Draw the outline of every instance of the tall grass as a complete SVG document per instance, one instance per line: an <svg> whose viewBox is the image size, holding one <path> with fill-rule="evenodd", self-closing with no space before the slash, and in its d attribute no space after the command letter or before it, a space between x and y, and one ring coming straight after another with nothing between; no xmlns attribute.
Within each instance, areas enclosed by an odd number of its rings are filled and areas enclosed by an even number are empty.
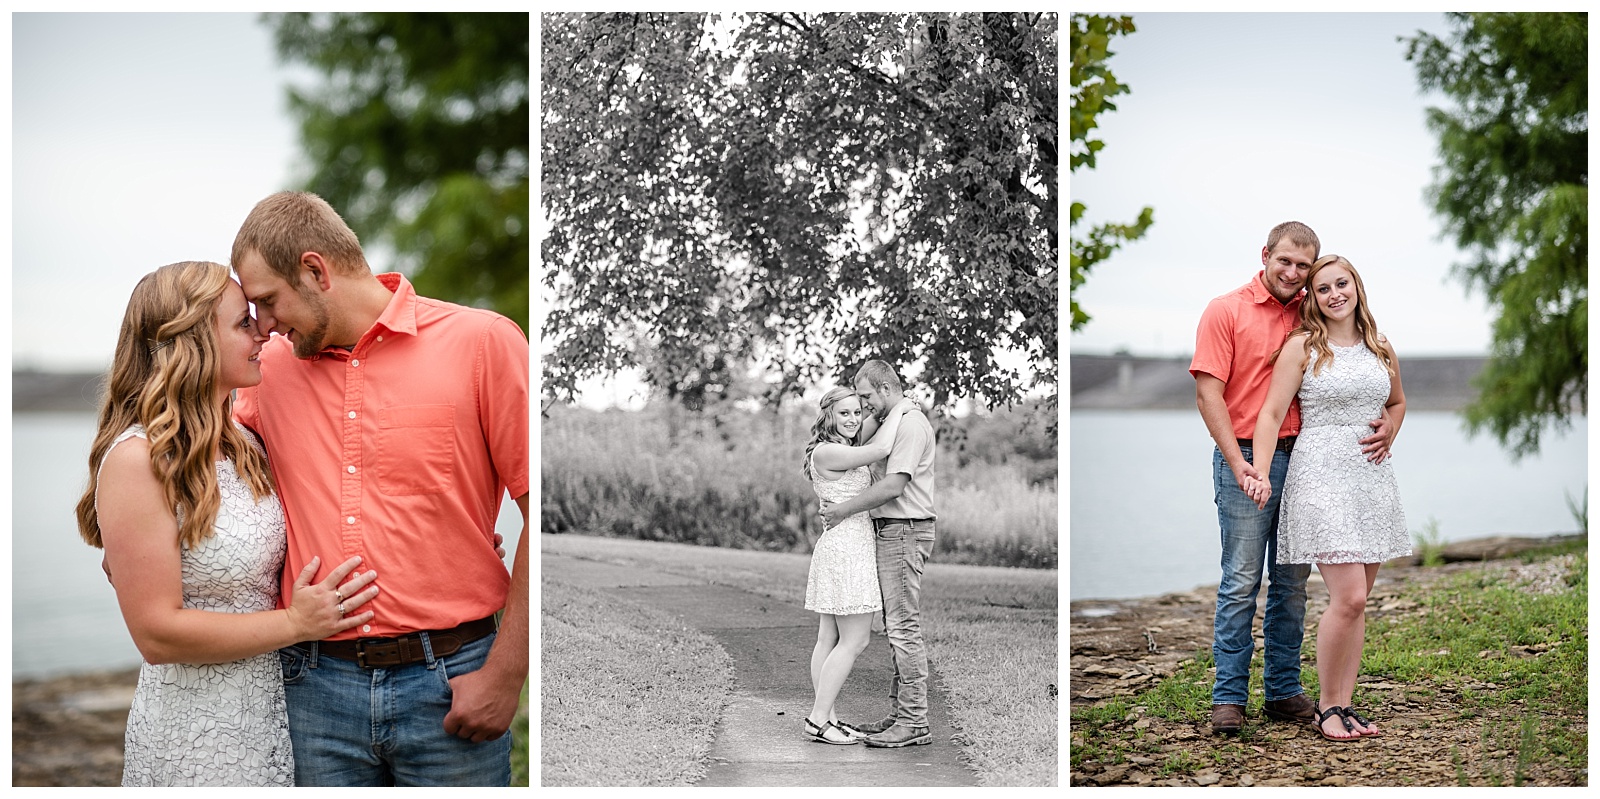
<svg viewBox="0 0 1600 799"><path fill-rule="evenodd" d="M560 406L551 408L542 425L541 530L548 533L574 532L735 548L806 552L822 531L816 519L817 498L800 469L811 420L804 412L726 412L700 415L658 404L639 412L593 411ZM940 450L935 502L939 516L936 560L948 562L1054 569L1057 564L1057 492L1053 482L1028 482L1031 463L1025 459L999 464L975 460L960 466L956 457Z"/></svg>

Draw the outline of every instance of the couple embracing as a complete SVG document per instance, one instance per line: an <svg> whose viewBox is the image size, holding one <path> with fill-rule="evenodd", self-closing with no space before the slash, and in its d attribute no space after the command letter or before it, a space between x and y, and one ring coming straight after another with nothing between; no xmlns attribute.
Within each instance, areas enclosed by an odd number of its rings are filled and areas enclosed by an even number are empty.
<svg viewBox="0 0 1600 799"><path fill-rule="evenodd" d="M1404 417L1405 402L1395 350L1378 330L1360 277L1349 260L1337 255L1321 256L1318 236L1304 223L1287 222L1274 227L1261 251L1262 270L1243 287L1212 300L1201 318L1192 366L1200 412L1215 443L1213 474L1222 545L1222 577L1217 596L1213 650L1216 666L1211 724L1214 734L1239 733L1246 715L1256 601L1264 568L1270 575L1264 622L1264 715L1270 719L1311 725L1326 740L1344 742L1382 734L1378 725L1350 706L1363 649L1366 601L1382 561L1411 554L1389 452ZM1318 701L1309 700L1300 683L1300 654L1310 565L1315 563L1329 592L1329 605L1319 621L1317 643Z"/></svg>
<svg viewBox="0 0 1600 799"><path fill-rule="evenodd" d="M99 548L129 631L144 660L128 720L123 785L507 785L512 724L527 671L528 346L519 328L504 316L420 297L402 274L372 274L354 233L325 201L311 194L282 191L256 204L233 241L233 269L206 261L171 264L148 274L135 287L125 313L90 455L88 487L76 510L81 535ZM503 563L494 524L507 491L523 513L524 529L511 574Z"/></svg>
<svg viewBox="0 0 1600 799"><path fill-rule="evenodd" d="M931 423L909 398L892 366L873 359L860 366L850 388L834 387L823 394L801 468L820 499L824 532L814 546L804 608L819 613L819 632L809 666L815 701L804 721L804 733L819 743L894 748L931 743L928 721L928 661L923 639L920 608L921 578L935 540L934 477L935 442ZM834 703L856 660L870 640L872 615L882 612L894 667L890 714L880 721L868 723L840 721Z"/></svg>

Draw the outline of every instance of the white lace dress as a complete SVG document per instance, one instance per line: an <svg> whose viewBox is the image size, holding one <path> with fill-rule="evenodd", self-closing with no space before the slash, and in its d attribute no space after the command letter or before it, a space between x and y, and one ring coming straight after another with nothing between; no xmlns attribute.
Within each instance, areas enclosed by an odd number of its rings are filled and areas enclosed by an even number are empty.
<svg viewBox="0 0 1600 799"><path fill-rule="evenodd" d="M864 512L852 515L824 532L813 549L804 608L820 613L835 615L847 615L882 611L882 601L877 574L875 533L868 514ZM866 467L857 467L846 472L835 480L827 480L813 471L812 481L815 492L822 499L836 504L851 499L871 484L870 474Z"/></svg>
<svg viewBox="0 0 1600 799"><path fill-rule="evenodd" d="M1368 423L1378 418L1390 393L1390 378L1380 359L1362 344L1351 347L1331 347L1335 358L1317 376L1312 373L1313 356L1308 364L1299 393L1301 408L1301 430L1292 452L1282 492L1277 549L1277 563L1377 563L1412 553L1392 465L1370 463L1358 442L1373 432Z"/></svg>
<svg viewBox="0 0 1600 799"><path fill-rule="evenodd" d="M123 786L292 786L294 770L280 662L275 651L219 665L143 664L126 729ZM284 511L275 494L258 503L229 460L216 463L221 503L214 533L195 548L180 551L184 607L224 613L245 613L275 609L286 543ZM134 436L147 437L142 427L134 426L117 437L116 444ZM250 432L244 434L260 449Z"/></svg>

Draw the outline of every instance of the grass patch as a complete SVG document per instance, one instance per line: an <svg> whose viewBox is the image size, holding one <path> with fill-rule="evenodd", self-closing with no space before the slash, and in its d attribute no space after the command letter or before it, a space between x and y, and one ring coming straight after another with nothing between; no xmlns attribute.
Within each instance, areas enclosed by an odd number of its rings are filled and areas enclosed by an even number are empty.
<svg viewBox="0 0 1600 799"><path fill-rule="evenodd" d="M1428 568L1444 564L1443 554L1444 544L1437 519L1430 516L1420 532L1414 532L1412 535L1420 565Z"/></svg>
<svg viewBox="0 0 1600 799"><path fill-rule="evenodd" d="M1423 606L1418 614L1369 621L1362 664L1363 674L1382 674L1400 683L1486 684L1490 689L1473 689L1482 705L1508 704L1519 699L1538 700L1569 707L1587 705L1587 587L1585 582L1557 594L1530 594L1486 572L1470 572L1452 576L1418 599Z"/></svg>
<svg viewBox="0 0 1600 799"><path fill-rule="evenodd" d="M541 649L541 770L543 786L640 786L689 785L700 776L716 722L731 688L733 667L728 655L707 636L686 628L668 614L592 591L547 581L542 586Z"/></svg>
<svg viewBox="0 0 1600 799"><path fill-rule="evenodd" d="M1447 692L1460 711L1436 720L1441 725L1475 728L1476 750L1469 755L1456 743L1438 753L1458 785L1522 785L1556 768L1581 775L1587 768L1587 563L1586 540L1553 546L1544 558L1557 557L1544 580L1554 580L1555 592L1534 592L1489 564L1426 584L1413 582L1403 594L1419 607L1406 615L1368 618L1361 674L1404 687L1397 690L1414 701L1425 701ZM1164 679L1137 695L1073 711L1071 764L1075 773L1088 764L1115 765L1140 752L1150 753L1164 775L1194 771L1194 754L1158 752L1130 722L1141 714L1196 725L1208 718L1214 673L1210 651L1201 651ZM1301 682L1314 699L1318 691L1315 667L1315 619L1309 617ZM1260 717L1262 653L1258 648L1252 666L1249 717ZM1247 724L1237 743L1208 741L1209 750L1222 763L1232 747L1249 746L1258 725ZM1370 708L1398 694L1357 684L1353 705Z"/></svg>
<svg viewBox="0 0 1600 799"><path fill-rule="evenodd" d="M1057 631L1057 575L1054 571L956 565L930 562L924 575L922 596L925 637L965 757L984 786L1050 786L1058 784ZM798 605L803 603L809 560L807 555L698 547L590 537L542 535L542 551L645 564L658 571L704 579Z"/></svg>
<svg viewBox="0 0 1600 799"><path fill-rule="evenodd" d="M1567 589L1553 593L1531 593L1487 571L1454 575L1420 598L1424 607L1415 616L1369 621L1362 673L1380 674L1398 683L1451 687L1468 706L1463 715L1481 721L1484 751L1507 754L1461 765L1463 778L1472 784L1519 785L1542 764L1556 763L1574 769L1587 768L1587 731L1570 723L1570 715L1587 713L1587 553L1574 555L1564 583Z"/></svg>
<svg viewBox="0 0 1600 799"><path fill-rule="evenodd" d="M768 551L810 552L810 542L822 533L815 518L818 499L799 469L814 417L795 408L779 414L730 409L698 414L658 405L636 412L600 412L556 405L541 422L541 532L575 533ZM1004 445L985 446L980 459L970 451L993 439L969 436L957 445L945 445L956 436L942 437L938 458L939 556L943 562L1054 569L1057 565L1058 498L1053 443L1047 459L1023 445L1030 441L1009 433Z"/></svg>
<svg viewBox="0 0 1600 799"><path fill-rule="evenodd" d="M519 708L512 725L512 729L521 732L514 737L511 757L512 775L510 787L528 787L530 778L529 763L529 733L531 733L529 711L529 685L525 681L519 702Z"/></svg>

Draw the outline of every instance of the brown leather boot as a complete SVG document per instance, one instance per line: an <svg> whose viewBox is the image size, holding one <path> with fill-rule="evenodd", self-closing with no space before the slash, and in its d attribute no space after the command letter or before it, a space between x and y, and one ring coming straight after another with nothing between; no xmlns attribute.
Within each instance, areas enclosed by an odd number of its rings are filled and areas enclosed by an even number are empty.
<svg viewBox="0 0 1600 799"><path fill-rule="evenodd" d="M1211 717L1211 725L1213 734L1237 734L1241 731L1244 715L1245 706L1234 704L1217 704L1213 706Z"/></svg>
<svg viewBox="0 0 1600 799"><path fill-rule="evenodd" d="M1304 693L1286 699L1264 702L1264 713L1267 718L1274 720L1305 724L1313 724L1316 714L1313 702Z"/></svg>

